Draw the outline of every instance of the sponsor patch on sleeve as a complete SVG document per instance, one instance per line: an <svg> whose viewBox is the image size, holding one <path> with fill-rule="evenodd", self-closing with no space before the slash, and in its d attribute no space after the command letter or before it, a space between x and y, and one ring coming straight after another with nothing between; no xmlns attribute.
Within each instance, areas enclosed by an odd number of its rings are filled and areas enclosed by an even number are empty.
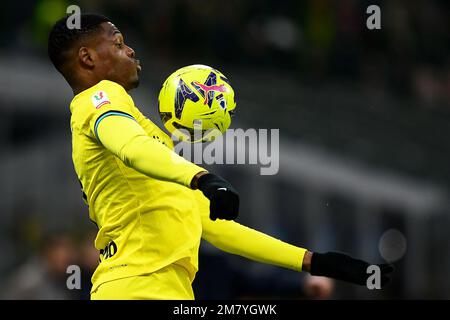
<svg viewBox="0 0 450 320"><path fill-rule="evenodd" d="M95 108L98 109L107 104L111 104L105 91L97 91L92 97L92 102Z"/></svg>

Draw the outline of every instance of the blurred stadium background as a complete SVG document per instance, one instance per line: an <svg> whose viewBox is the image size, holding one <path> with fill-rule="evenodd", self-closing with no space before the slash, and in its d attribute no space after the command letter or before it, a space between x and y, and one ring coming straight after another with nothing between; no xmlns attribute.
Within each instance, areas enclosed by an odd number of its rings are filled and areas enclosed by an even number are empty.
<svg viewBox="0 0 450 320"><path fill-rule="evenodd" d="M210 64L228 76L237 93L237 112L232 128L280 128L280 173L273 176L260 176L258 166L224 165L213 168L237 186L242 195L242 211L239 221L294 244L320 251L337 250L374 261L393 260L397 269L393 284L380 292L337 283L331 298L369 299L450 298L450 204L448 200L450 189L450 141L448 137L450 126L450 35L449 2L444 0L393 1L319 0L300 1L276 0L263 1L129 0L105 1L23 0L0 3L0 212L0 281L2 298L83 299L88 298L90 273L96 264L97 256L91 245L96 229L89 221L72 164L68 105L72 92L46 58L47 34L53 22L64 14L68 4L78 4L83 12L101 13L110 17L124 34L126 43L133 47L142 63L141 86L131 93L140 109L161 126L157 111L157 95L164 79L179 67L195 63ZM195 285L198 298L304 298L304 275L231 257L203 243L200 258L200 270ZM68 291L65 285L67 264L80 264L83 275L82 291ZM366 8L372 4L379 4L382 16L381 30L368 30ZM220 280L214 274L217 267L225 274Z"/></svg>

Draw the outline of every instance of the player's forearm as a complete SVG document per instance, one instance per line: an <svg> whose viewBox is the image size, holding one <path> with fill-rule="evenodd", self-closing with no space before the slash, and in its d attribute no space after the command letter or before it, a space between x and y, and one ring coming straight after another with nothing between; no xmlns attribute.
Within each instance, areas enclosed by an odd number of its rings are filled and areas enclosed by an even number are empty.
<svg viewBox="0 0 450 320"><path fill-rule="evenodd" d="M166 147L146 136L140 136L127 143L120 153L121 158L127 165L144 174L153 178L179 183L187 187L191 187L193 178L200 172L205 170L193 164L182 158Z"/></svg>
<svg viewBox="0 0 450 320"><path fill-rule="evenodd" d="M287 243L258 231L247 227L235 222L227 221L218 221L214 222L204 219L203 224L203 233L202 237L213 245L226 252L242 256L249 259L260 262L298 271L303 271L304 256L307 250Z"/></svg>
<svg viewBox="0 0 450 320"><path fill-rule="evenodd" d="M128 166L152 178L173 182L190 187L193 179L198 173L206 170L188 161L181 157L164 145L147 136L146 132L133 120L128 118L117 116L111 116L102 120L97 129L97 135L102 144L110 151L118 157Z"/></svg>

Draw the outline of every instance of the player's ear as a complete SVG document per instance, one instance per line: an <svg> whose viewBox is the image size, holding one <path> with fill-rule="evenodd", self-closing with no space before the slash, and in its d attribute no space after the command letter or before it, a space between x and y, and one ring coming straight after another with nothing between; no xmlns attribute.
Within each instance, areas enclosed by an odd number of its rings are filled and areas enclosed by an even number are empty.
<svg viewBox="0 0 450 320"><path fill-rule="evenodd" d="M78 53L79 60L80 60L83 65L89 68L93 68L94 66L94 62L93 51L86 47L80 47Z"/></svg>

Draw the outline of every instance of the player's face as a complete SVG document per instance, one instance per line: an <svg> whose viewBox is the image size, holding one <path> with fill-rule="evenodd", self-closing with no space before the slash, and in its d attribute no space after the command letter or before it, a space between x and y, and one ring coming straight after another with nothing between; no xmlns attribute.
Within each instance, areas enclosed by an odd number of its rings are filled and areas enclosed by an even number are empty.
<svg viewBox="0 0 450 320"><path fill-rule="evenodd" d="M110 22L101 23L104 31L98 38L98 44L96 47L98 58L96 65L96 70L102 79L113 81L122 85L127 90L137 87L139 83L139 78L138 73L140 72L141 68L139 60L135 59L135 54L134 50L125 44L123 37L119 30Z"/></svg>

